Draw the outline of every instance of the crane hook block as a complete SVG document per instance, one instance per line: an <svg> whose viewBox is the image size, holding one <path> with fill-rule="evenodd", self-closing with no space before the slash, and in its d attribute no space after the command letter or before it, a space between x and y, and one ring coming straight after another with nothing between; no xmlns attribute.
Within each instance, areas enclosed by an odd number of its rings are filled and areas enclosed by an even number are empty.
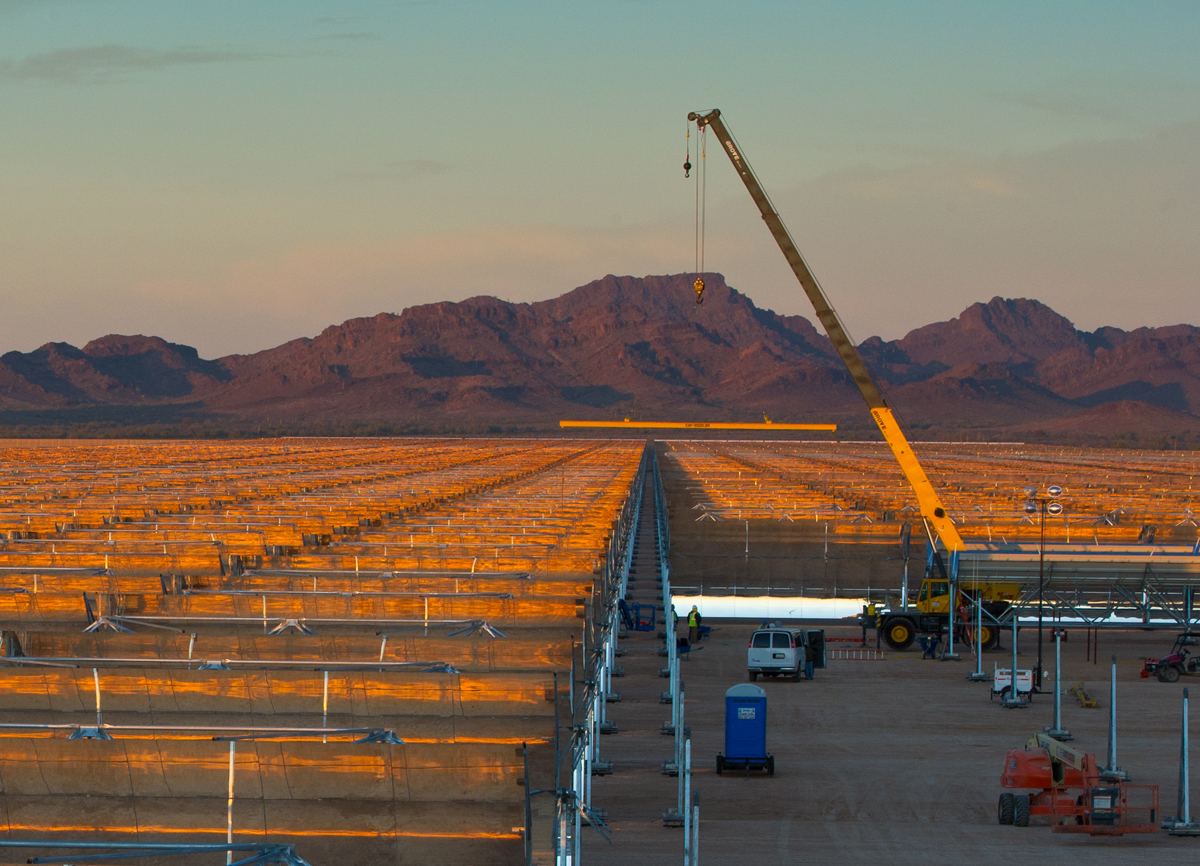
<svg viewBox="0 0 1200 866"><path fill-rule="evenodd" d="M705 287L705 283L701 278L697 278L694 283L694 287L696 294L696 298L695 303L698 305L703 303L703 294Z"/></svg>
<svg viewBox="0 0 1200 866"><path fill-rule="evenodd" d="M690 172L692 165L689 158L685 160L683 166L685 173L685 178L690 177Z"/></svg>

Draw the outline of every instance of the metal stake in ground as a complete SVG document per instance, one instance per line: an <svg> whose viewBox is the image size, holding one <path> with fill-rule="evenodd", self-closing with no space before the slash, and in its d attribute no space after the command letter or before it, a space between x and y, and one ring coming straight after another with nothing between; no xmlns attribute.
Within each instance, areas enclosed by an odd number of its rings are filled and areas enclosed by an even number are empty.
<svg viewBox="0 0 1200 866"><path fill-rule="evenodd" d="M1116 749L1116 689L1117 657L1113 654L1110 681L1110 709L1106 766L1101 774L1101 778L1117 780L1128 780L1128 774L1117 766Z"/></svg>
<svg viewBox="0 0 1200 866"><path fill-rule="evenodd" d="M1068 730L1062 729L1061 716L1061 639L1065 630L1056 627L1054 631L1055 645L1054 703L1053 727L1043 729L1047 735L1059 741L1068 741L1074 739Z"/></svg>
<svg viewBox="0 0 1200 866"><path fill-rule="evenodd" d="M1163 825L1170 835L1178 835L1195 836L1200 835L1200 824L1192 822L1190 818L1189 750L1188 719L1189 688L1184 688L1182 699L1182 724L1179 787L1178 792L1177 814L1176 818L1164 820Z"/></svg>

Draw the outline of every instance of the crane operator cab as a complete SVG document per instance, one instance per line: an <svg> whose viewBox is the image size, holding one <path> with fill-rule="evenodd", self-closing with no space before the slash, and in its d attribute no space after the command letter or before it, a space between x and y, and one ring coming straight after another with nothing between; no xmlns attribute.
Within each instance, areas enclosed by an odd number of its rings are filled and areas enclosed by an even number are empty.
<svg viewBox="0 0 1200 866"><path fill-rule="evenodd" d="M755 631L749 640L747 667L750 680L755 682L760 674L776 677L787 676L798 682L803 676L812 679L815 668L825 668L825 631L818 629L801 630L772 627Z"/></svg>
<svg viewBox="0 0 1200 866"><path fill-rule="evenodd" d="M917 606L921 611L929 613L949 613L949 582L944 580L924 580L917 596Z"/></svg>

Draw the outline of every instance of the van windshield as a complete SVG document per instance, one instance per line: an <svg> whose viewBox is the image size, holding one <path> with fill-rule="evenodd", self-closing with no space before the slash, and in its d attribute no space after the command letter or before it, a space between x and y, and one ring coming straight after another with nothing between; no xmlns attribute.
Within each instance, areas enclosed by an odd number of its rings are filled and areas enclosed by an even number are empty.
<svg viewBox="0 0 1200 866"><path fill-rule="evenodd" d="M752 647L757 648L769 648L771 644L771 634L768 632L758 632L753 635L752 642Z"/></svg>

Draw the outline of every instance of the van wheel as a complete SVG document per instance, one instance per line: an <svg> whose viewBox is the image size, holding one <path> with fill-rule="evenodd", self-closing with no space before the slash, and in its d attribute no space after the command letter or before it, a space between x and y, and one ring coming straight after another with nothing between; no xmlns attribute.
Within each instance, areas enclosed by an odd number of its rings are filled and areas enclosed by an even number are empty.
<svg viewBox="0 0 1200 866"><path fill-rule="evenodd" d="M1012 825L1014 818L1015 795L1009 792L1000 794L998 806L998 823L1001 825Z"/></svg>
<svg viewBox="0 0 1200 866"><path fill-rule="evenodd" d="M750 681L753 682L757 681L758 677L758 672L754 671L749 671L748 674Z"/></svg>
<svg viewBox="0 0 1200 866"><path fill-rule="evenodd" d="M1025 827L1029 826L1030 814L1030 797L1027 795L1017 795L1014 800L1013 821L1014 826Z"/></svg>
<svg viewBox="0 0 1200 866"><path fill-rule="evenodd" d="M794 675L792 677L793 681L798 682L802 679L802 670L798 668Z"/></svg>

